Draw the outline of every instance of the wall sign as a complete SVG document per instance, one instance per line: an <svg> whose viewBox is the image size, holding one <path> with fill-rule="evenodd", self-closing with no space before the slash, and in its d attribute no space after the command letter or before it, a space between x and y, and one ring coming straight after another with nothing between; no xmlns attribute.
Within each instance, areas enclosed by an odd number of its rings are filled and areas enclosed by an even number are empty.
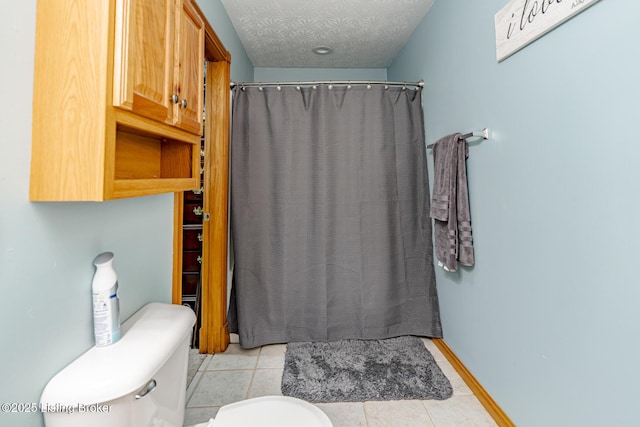
<svg viewBox="0 0 640 427"><path fill-rule="evenodd" d="M505 7L496 13L495 18L496 44L496 52L497 60L501 61L564 22L598 1L599 0L511 0Z"/></svg>

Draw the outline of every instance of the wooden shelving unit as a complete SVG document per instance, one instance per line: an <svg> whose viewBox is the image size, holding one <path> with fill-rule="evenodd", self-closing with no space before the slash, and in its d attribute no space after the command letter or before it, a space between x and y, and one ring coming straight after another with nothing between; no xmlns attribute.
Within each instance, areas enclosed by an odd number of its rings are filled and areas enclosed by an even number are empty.
<svg viewBox="0 0 640 427"><path fill-rule="evenodd" d="M33 111L30 201L98 201L199 188L199 158L202 127L202 110L203 100L204 22L189 0L114 0L97 2L40 0L37 6L37 23Z"/></svg>

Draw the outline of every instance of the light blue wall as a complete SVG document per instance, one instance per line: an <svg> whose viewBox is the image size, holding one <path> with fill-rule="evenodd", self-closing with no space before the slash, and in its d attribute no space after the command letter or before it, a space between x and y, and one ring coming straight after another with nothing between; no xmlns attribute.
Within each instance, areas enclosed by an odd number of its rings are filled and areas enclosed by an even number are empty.
<svg viewBox="0 0 640 427"><path fill-rule="evenodd" d="M467 168L477 265L454 274L438 271L437 280L446 342L518 426L638 426L638 385L640 381L640 282L638 273L640 190L640 146L636 132L640 109L640 57L638 53L640 1L601 1L501 63L495 61L494 14L508 3L504 0L438 0L388 71L389 80L425 80L424 101L427 143L447 134L491 127L491 140L471 145Z"/></svg>
<svg viewBox="0 0 640 427"><path fill-rule="evenodd" d="M169 194L101 203L32 203L28 201L31 131L31 107L33 92L33 64L35 33L35 0L15 2L0 2L0 14L6 22L0 28L0 54L5 60L0 70L0 91L6 101L0 104L0 328L0 402L38 402L44 386L53 375L80 354L93 345L90 284L94 271L92 260L100 252L108 250L115 252L114 265L119 276L122 318L126 319L146 303L152 301L170 302L171 298L173 195ZM0 412L0 425L17 427L42 425L41 416L37 414L8 414ZM244 64L235 68L236 75L252 77L253 67ZM216 28L221 39L228 40L225 28ZM243 53L228 47L234 58L242 58Z"/></svg>
<svg viewBox="0 0 640 427"><path fill-rule="evenodd" d="M256 67L254 70L254 81L259 82L296 81L325 80L387 80L387 69L348 69L338 68L334 69L330 68L280 68Z"/></svg>

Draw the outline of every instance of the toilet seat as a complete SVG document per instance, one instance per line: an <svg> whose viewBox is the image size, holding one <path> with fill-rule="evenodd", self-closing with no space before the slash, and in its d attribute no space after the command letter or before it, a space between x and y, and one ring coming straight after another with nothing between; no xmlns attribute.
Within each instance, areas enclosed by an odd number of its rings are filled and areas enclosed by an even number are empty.
<svg viewBox="0 0 640 427"><path fill-rule="evenodd" d="M265 396L245 400L226 405L220 408L214 420L197 426L208 427L226 427L249 426L274 427L332 427L333 425L325 413L313 405L301 399L283 396Z"/></svg>

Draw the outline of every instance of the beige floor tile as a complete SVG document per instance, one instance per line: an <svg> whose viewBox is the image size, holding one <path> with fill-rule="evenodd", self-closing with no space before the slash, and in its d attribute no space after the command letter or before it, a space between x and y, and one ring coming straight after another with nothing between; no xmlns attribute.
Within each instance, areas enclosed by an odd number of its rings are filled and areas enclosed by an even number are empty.
<svg viewBox="0 0 640 427"><path fill-rule="evenodd" d="M263 346L260 351L257 366L258 369L267 368L283 368L285 359L286 345L282 344L273 345Z"/></svg>
<svg viewBox="0 0 640 427"><path fill-rule="evenodd" d="M440 350L436 346L431 339L427 338L422 338L423 343L424 342L425 346L429 351L432 355L436 361L444 361L448 360L446 358Z"/></svg>
<svg viewBox="0 0 640 427"><path fill-rule="evenodd" d="M198 370L199 372L202 371L206 370L208 365L210 362L213 356L214 355L208 354L207 354L205 359L200 366Z"/></svg>
<svg viewBox="0 0 640 427"><path fill-rule="evenodd" d="M185 397L185 401L188 402L191 397L203 374L203 372L199 371L198 371L187 388Z"/></svg>
<svg viewBox="0 0 640 427"><path fill-rule="evenodd" d="M187 378L187 386L191 383L197 371L200 370L201 366L206 359L208 355L206 354L200 354L198 349L189 349L188 369Z"/></svg>
<svg viewBox="0 0 640 427"><path fill-rule="evenodd" d="M460 395L443 401L429 400L423 402L435 424L436 427L493 427L497 425L474 395Z"/></svg>
<svg viewBox="0 0 640 427"><path fill-rule="evenodd" d="M191 426L199 423L203 423L208 422L211 418L215 418L219 407L203 407L201 408L186 408L184 422L184 426Z"/></svg>
<svg viewBox="0 0 640 427"><path fill-rule="evenodd" d="M202 373L202 377L196 387L191 397L187 403L187 407L222 406L234 402L245 399L250 385L253 374L253 370L229 370L225 371L206 371Z"/></svg>
<svg viewBox="0 0 640 427"><path fill-rule="evenodd" d="M226 351L222 353L218 353L213 355L206 368L207 371L219 370L254 369L256 366L260 349L242 349L238 344L230 344Z"/></svg>
<svg viewBox="0 0 640 427"><path fill-rule="evenodd" d="M333 427L367 427L367 423L364 411L363 403L359 402L346 402L342 403L318 403L314 405L320 408L328 416L333 424Z"/></svg>
<svg viewBox="0 0 640 427"><path fill-rule="evenodd" d="M260 349L243 350L238 344L231 344L226 352L207 356L195 373L193 380L187 389L185 421L186 426L206 422L216 414L220 406L248 398L269 395L281 395L280 389L286 345L275 345L265 346ZM448 361L428 338L423 341L449 379L454 389L454 397L444 401L403 401L324 403L316 405L328 415L335 427L439 427L492 426L496 425Z"/></svg>
<svg viewBox="0 0 640 427"><path fill-rule="evenodd" d="M368 427L435 427L425 407L420 400L407 400L404 401L364 402L364 408Z"/></svg>
<svg viewBox="0 0 640 427"><path fill-rule="evenodd" d="M253 378L248 394L249 398L264 396L281 396L281 382L283 369L256 369Z"/></svg>
<svg viewBox="0 0 640 427"><path fill-rule="evenodd" d="M437 361L438 364L442 371L449 380L452 386L454 396L459 395L468 395L473 394L471 390L453 367L449 362L445 360L446 361Z"/></svg>

